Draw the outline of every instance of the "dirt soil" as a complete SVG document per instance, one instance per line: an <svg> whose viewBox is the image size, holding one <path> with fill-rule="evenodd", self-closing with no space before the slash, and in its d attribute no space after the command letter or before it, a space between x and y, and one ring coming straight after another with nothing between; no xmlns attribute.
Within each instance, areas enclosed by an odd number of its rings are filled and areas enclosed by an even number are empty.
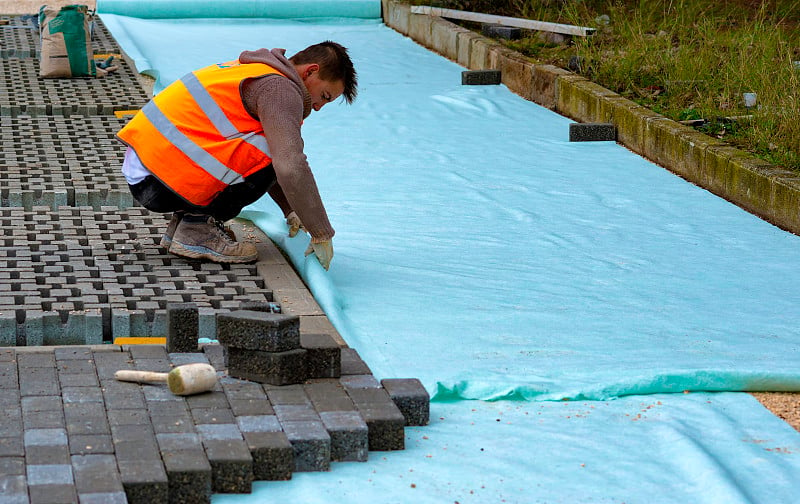
<svg viewBox="0 0 800 504"><path fill-rule="evenodd" d="M800 431L800 393L768 392L752 393L761 403L774 414L785 421L795 429ZM0 14L7 14L16 15L37 13L41 5L61 6L79 3L74 0L50 0L44 3L30 0L0 0ZM96 0L79 2L92 9L96 8ZM143 84L146 88L148 83L152 91L152 80L143 78Z"/></svg>

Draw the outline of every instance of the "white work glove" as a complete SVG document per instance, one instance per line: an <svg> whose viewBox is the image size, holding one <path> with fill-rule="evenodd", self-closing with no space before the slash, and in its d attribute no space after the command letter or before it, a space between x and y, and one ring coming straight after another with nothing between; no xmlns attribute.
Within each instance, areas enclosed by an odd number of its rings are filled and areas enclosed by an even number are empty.
<svg viewBox="0 0 800 504"><path fill-rule="evenodd" d="M289 228L289 233L288 235L290 238L296 236L299 230L306 231L296 212L292 211L286 217L286 223Z"/></svg>
<svg viewBox="0 0 800 504"><path fill-rule="evenodd" d="M328 270L333 256L332 240L327 240L319 243L310 243L305 253L305 257L309 255L313 252L325 270Z"/></svg>

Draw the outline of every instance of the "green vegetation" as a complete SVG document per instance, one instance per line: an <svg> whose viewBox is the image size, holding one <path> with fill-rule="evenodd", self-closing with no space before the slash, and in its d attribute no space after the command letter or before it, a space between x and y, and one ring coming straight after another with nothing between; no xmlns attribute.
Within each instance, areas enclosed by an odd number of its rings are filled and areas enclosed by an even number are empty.
<svg viewBox="0 0 800 504"><path fill-rule="evenodd" d="M589 0L444 0L437 4L443 7L597 28L596 34L588 38L576 37L564 44L527 32L528 37L503 43L538 62L554 64L581 74L597 83L674 120L693 120L697 128L780 166L800 171L800 62L800 33L800 0L661 0L657 1ZM743 93L755 93L758 101L754 107L745 107ZM432 4L415 0L415 4Z"/></svg>

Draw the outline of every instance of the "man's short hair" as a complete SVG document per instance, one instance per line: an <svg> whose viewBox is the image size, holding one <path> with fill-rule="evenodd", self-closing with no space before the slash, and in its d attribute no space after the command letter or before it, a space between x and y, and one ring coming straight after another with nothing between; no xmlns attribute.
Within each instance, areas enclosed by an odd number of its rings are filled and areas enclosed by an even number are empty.
<svg viewBox="0 0 800 504"><path fill-rule="evenodd" d="M298 65L317 63L320 67L320 78L328 82L341 81L344 85L343 96L348 103L352 103L357 94L357 76L346 47L332 41L325 41L308 47L289 58L293 64Z"/></svg>

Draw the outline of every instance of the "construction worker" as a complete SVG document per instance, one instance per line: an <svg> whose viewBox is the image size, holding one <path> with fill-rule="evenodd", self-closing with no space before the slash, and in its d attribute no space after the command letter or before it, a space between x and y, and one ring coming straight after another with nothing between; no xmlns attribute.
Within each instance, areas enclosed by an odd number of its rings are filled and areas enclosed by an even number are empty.
<svg viewBox="0 0 800 504"><path fill-rule="evenodd" d="M257 248L251 243L238 243L223 223L237 216L243 207L256 201L268 192L284 212L291 237L303 228L312 238L306 255L313 253L327 270L333 255L332 240L334 233L303 150L301 124L308 115L342 96L351 104L357 93L357 77L346 48L334 42L327 41L309 47L287 59L283 49L245 51L234 61L212 65L188 74L159 93L118 132L117 137L128 146L122 169L134 198L147 209L161 213L174 212L160 244L176 255L225 263L245 263L257 260Z"/></svg>

